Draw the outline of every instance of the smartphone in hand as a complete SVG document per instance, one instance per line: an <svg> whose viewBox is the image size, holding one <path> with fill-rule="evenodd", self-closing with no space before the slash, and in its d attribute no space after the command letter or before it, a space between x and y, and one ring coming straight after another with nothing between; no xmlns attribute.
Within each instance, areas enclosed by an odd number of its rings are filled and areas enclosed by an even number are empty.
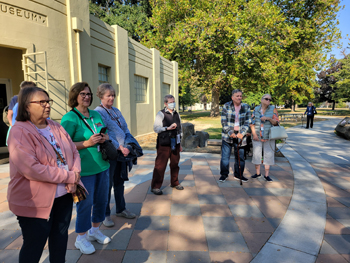
<svg viewBox="0 0 350 263"><path fill-rule="evenodd" d="M100 133L101 135L106 133L107 129L107 127L103 127L102 129L101 127Z"/></svg>

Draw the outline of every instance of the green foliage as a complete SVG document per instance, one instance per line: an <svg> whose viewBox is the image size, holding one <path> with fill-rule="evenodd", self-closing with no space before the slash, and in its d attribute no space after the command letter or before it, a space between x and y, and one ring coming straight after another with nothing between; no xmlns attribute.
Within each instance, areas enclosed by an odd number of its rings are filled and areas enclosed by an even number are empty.
<svg viewBox="0 0 350 263"><path fill-rule="evenodd" d="M128 31L128 35L137 41L141 41L142 36L136 33L141 28L146 31L150 30L151 26L147 19L152 15L151 7L148 0L135 1L94 1L90 0L89 5L90 13L93 14L103 21L110 25L118 25Z"/></svg>
<svg viewBox="0 0 350 263"><path fill-rule="evenodd" d="M333 74L333 75L336 80L335 86L337 89L335 96L341 102L350 100L350 54L339 61L341 64L341 66L339 70ZM344 106L345 103L342 104L344 105L340 107ZM340 102L338 105L339 106Z"/></svg>
<svg viewBox="0 0 350 263"><path fill-rule="evenodd" d="M313 87L315 83L315 73L314 68L326 61L325 51L331 49L333 43L337 41L340 37L339 31L336 27L336 14L339 9L339 0L300 0L296 1L284 0L269 1L263 0L218 0L214 1L198 0L155 0L151 2L153 15L149 20L154 29L147 31L141 29L138 34L146 36L141 42L149 47L155 47L161 51L162 56L178 62L181 73L179 74L180 82L185 83L191 77L195 77L206 92L212 96L212 116L217 116L220 90L227 86L241 89L246 93L270 93L275 98L300 102L313 96Z"/></svg>

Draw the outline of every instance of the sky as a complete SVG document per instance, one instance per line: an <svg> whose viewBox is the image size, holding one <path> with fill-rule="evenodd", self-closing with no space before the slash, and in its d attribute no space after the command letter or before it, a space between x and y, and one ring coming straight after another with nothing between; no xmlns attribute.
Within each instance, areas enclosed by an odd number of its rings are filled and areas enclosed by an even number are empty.
<svg viewBox="0 0 350 263"><path fill-rule="evenodd" d="M338 27L340 30L342 35L342 39L340 40L340 44L341 42L343 48L349 47L350 45L350 40L349 42L350 34L350 0L342 0L340 5L345 5L345 8L339 11L338 14L337 19L338 17L339 23ZM344 58L341 54L341 50L335 47L331 50L333 51L330 54L336 55L334 56L338 59ZM350 49L348 49L346 53L350 53ZM345 36L348 34L348 37Z"/></svg>

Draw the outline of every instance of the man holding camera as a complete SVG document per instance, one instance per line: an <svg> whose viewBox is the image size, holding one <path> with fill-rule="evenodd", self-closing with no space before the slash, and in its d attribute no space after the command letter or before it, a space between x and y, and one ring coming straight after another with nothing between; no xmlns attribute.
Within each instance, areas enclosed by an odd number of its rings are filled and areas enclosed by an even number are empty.
<svg viewBox="0 0 350 263"><path fill-rule="evenodd" d="M183 190L184 188L180 184L178 178L179 168L178 164L180 159L180 152L182 151L181 140L181 135L182 131L181 124L181 117L175 109L175 98L171 95L166 95L164 98L164 102L165 108L157 113L154 124L154 131L158 134L157 139L157 153L151 186L151 191L156 195L160 195L163 193L161 187L164 179L164 175L167 163L170 157L170 166L171 186L178 190Z"/></svg>

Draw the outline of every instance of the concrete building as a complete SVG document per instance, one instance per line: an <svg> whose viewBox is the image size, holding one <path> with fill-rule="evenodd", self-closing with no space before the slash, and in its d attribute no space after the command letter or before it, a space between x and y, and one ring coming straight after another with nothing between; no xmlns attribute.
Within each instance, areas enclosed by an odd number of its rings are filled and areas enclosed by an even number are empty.
<svg viewBox="0 0 350 263"><path fill-rule="evenodd" d="M38 86L46 89L54 101L52 109L51 118L58 121L70 109L67 104L69 90L73 83L86 80L95 93L98 84L109 81L116 89L116 105L121 111L126 120L133 135L147 134L153 131L153 122L157 111L163 108L162 97L166 94L173 94L178 102L178 64L161 57L159 51L155 49L149 49L128 37L127 31L118 26L110 26L90 14L88 0L1 0L0 6L0 111L9 103L12 96L18 94L20 81L29 80L36 82ZM0 152L6 151L5 142L7 126L0 120ZM92 110L100 103L95 95Z"/></svg>

